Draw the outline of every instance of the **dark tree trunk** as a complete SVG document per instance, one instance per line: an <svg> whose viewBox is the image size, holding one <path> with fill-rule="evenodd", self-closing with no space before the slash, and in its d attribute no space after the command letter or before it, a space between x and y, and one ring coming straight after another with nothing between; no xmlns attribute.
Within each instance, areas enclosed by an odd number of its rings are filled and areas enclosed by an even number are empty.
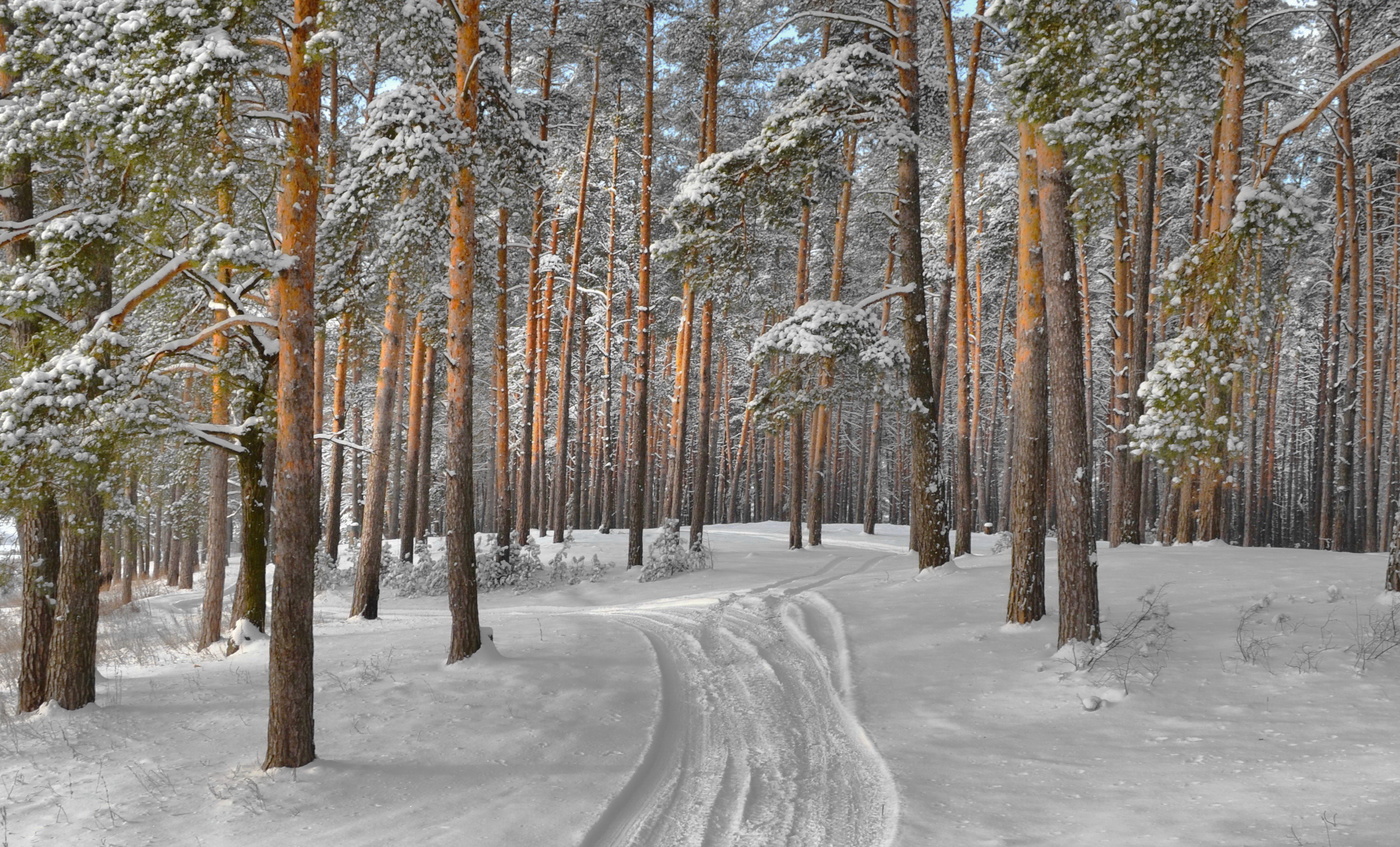
<svg viewBox="0 0 1400 847"><path fill-rule="evenodd" d="M1155 224L1157 169L1157 142L1155 124L1149 122L1147 132L1147 148L1143 160L1143 178L1139 193L1135 263L1131 306L1132 316L1130 321L1131 353L1128 366L1126 413L1126 423L1133 424L1142 416L1144 403L1137 391L1146 378L1148 351L1148 314L1153 266L1153 232ZM1142 496L1145 463L1144 457L1129 450L1125 436L1120 466L1123 474L1122 499L1120 510L1119 539L1122 543L1139 544L1143 542L1142 515L1143 511Z"/></svg>
<svg viewBox="0 0 1400 847"><path fill-rule="evenodd" d="M418 484L424 407L423 400L424 381L423 374L426 361L427 350L423 335L422 315L420 312L415 322L406 413L408 417L407 425L408 429L402 499L402 518L400 530L399 559L412 561L418 518Z"/></svg>
<svg viewBox="0 0 1400 847"><path fill-rule="evenodd" d="M53 626L53 602L60 564L60 522L56 503L49 493L37 492L22 504L15 517L19 545L22 586L21 617L21 661L17 711L28 712L38 708L45 701L51 633ZM20 159L0 175L5 190L0 192L0 217L8 221L25 221L34 217L33 189L29 161ZM12 326L12 357L27 357L34 329L30 322L18 319ZM13 238L4 250L4 257L11 265L30 259L34 252L33 241ZM14 80L8 72L0 71L0 95L8 95ZM10 27L9 19L0 19L0 51L7 40Z"/></svg>
<svg viewBox="0 0 1400 847"><path fill-rule="evenodd" d="M17 711L22 712L34 711L47 700L47 683L55 598L60 566L60 520L57 505L51 497L41 497L20 511L17 520L17 530L23 579L21 661Z"/></svg>
<svg viewBox="0 0 1400 847"><path fill-rule="evenodd" d="M653 159L655 44L654 30L655 8L653 0L643 0L643 11L645 26L645 59L641 151L641 173L639 223L639 250L637 272L636 368L633 380L635 389L632 462L628 510L629 530L627 568L642 567L643 539L647 489L649 402L648 394L651 350L650 255L652 220L651 188Z"/></svg>
<svg viewBox="0 0 1400 847"><path fill-rule="evenodd" d="M690 550L702 550L704 526L710 509L710 492L713 414L713 377L712 372L713 300L707 298L702 308L700 349L699 400L696 455L695 488L693 496L689 543Z"/></svg>
<svg viewBox="0 0 1400 847"><path fill-rule="evenodd" d="M1083 325L1069 201L1072 193L1071 175L1062 148L1041 139L1037 143L1048 343L1049 394L1054 437L1052 471L1056 497L1060 615L1059 642L1100 640L1097 565L1092 517L1091 466L1084 401Z"/></svg>
<svg viewBox="0 0 1400 847"><path fill-rule="evenodd" d="M914 409L910 414L912 444L910 546L918 553L919 569L940 566L950 561L946 485L942 476L941 434L937 422L939 400L927 325L931 316L927 307L922 253L920 176L917 150L908 147L899 151L896 194L900 205L896 216L901 283L910 290L905 297L905 347L910 359L909 387ZM896 54L901 63L899 73L905 113L912 137L919 137L919 95L917 35L917 0L909 0L896 8Z"/></svg>
<svg viewBox="0 0 1400 847"><path fill-rule="evenodd" d="M65 709L78 709L95 700L96 644L101 568L101 542L104 511L97 479L80 483L80 490L70 492L65 499L66 507L62 515L60 563L46 686L46 699Z"/></svg>
<svg viewBox="0 0 1400 847"><path fill-rule="evenodd" d="M264 472L265 446L264 435L260 428L253 428L240 439L244 450L236 456L239 472L242 521L241 542L241 569L230 616L231 625L245 618L260 630L266 630L266 569L268 558L269 493ZM260 404L249 411L255 413L261 408ZM236 644L230 643L230 649L236 649Z"/></svg>
<svg viewBox="0 0 1400 847"><path fill-rule="evenodd" d="M436 390L435 371L437 359L437 350L429 347L425 364L424 385L423 431L420 454L418 458L419 465L417 499L417 525L414 532L415 541L423 539L428 535L431 522L429 509L432 478L432 453Z"/></svg>

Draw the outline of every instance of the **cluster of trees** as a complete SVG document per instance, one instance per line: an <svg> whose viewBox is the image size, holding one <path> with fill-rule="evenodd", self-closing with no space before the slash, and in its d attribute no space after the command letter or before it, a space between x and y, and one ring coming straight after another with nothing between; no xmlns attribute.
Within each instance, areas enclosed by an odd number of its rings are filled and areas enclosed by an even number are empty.
<svg viewBox="0 0 1400 847"><path fill-rule="evenodd" d="M1392 505L1400 482L1400 139L1391 123L1400 10L1385 0L995 0L874 2L422 0L393 5L309 0L8 0L0 20L1 318L9 329L0 402L0 498L17 520L24 569L21 710L92 702L99 587L157 575L187 587L205 570L204 648L237 619L273 630L267 766L298 766L313 758L311 601L317 567L354 558L353 615L377 616L384 538L399 538L401 559L429 532L447 537L451 662L477 651L476 545L505 560L539 530L561 541L573 527L629 530L628 566L642 564L644 527L688 528L692 548L713 521L788 520L791 546L820 545L823 522L907 523L921 569L969 552L974 531L1011 533L1010 621L1044 616L1045 534L1058 535L1060 642L1098 638L1096 538L1112 544L1203 540L1376 551L1400 528ZM223 607L225 564L235 542L243 560L232 610ZM270 608L264 586L271 557L277 564ZM1400 591L1400 559L1386 585Z"/></svg>

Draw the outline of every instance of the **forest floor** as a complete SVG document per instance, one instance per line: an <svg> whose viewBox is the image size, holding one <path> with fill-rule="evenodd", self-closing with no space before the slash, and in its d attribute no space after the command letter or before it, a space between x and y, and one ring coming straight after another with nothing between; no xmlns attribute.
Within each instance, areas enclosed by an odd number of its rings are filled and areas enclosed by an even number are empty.
<svg viewBox="0 0 1400 847"><path fill-rule="evenodd" d="M482 617L495 642L466 663L443 665L448 623L445 597L385 598L377 621L345 620L348 598L339 591L320 595L316 607L316 762L299 770L260 771L267 706L265 641L250 642L231 658L179 648L193 630L202 590L158 593L107 617L98 703L73 713L47 708L31 716L0 718L0 845L674 845L1391 845L1400 826L1400 745L1395 732L1400 673L1395 597L1379 593L1385 557L1205 545L1100 549L1100 575L1109 652L1086 657L1055 650L1054 552L1050 549L1050 616L1033 626L1003 626L1009 558L988 536L955 565L918 575L901 528L828 526L823 547L789 552L785 523L709 528L714 568L644 584L618 566L595 581L521 594L497 591L482 597ZM621 563L627 535L578 532L569 553Z"/></svg>

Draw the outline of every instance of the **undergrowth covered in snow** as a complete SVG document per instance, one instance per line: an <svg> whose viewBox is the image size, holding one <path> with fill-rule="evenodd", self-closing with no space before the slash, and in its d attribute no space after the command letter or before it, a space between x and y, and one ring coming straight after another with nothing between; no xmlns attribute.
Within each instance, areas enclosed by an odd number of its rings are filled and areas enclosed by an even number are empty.
<svg viewBox="0 0 1400 847"><path fill-rule="evenodd" d="M709 549L692 550L681 539L677 520L669 520L648 550L640 578L640 582L649 582L663 579L683 573L708 569L714 565Z"/></svg>

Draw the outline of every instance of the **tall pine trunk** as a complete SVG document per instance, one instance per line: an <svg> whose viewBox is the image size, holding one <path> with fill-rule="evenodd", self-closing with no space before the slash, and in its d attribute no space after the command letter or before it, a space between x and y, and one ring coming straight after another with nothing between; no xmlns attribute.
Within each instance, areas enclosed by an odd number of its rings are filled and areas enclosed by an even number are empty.
<svg viewBox="0 0 1400 847"><path fill-rule="evenodd" d="M1134 424L1143 414L1144 402L1138 390L1146 378L1148 351L1148 316L1152 280L1157 206L1158 156L1155 124L1149 121L1146 130L1146 149L1142 158L1142 178L1139 186L1133 278L1130 305L1132 316L1128 324L1131 351L1127 366L1125 424ZM1113 497L1121 500L1118 536L1121 543L1140 544L1144 541L1142 522L1145 459L1128 448L1127 438L1120 439L1121 455L1116 457L1123 479L1121 494Z"/></svg>
<svg viewBox="0 0 1400 847"><path fill-rule="evenodd" d="M57 504L50 493L38 490L25 500L15 515L22 585L21 614L21 658L17 710L22 712L34 711L45 701L51 635L53 627L53 604L60 563L60 521ZM31 169L27 160L19 159L0 175L4 190L0 192L0 217L7 221L27 221L35 216ZM11 326L12 358L29 358L34 326L28 320L15 320ZM32 259L35 249L31 239L11 239L4 249L4 258L11 266ZM0 69L0 96L9 96L15 78L7 71ZM12 24L7 17L0 19L0 52L4 51Z"/></svg>
<svg viewBox="0 0 1400 847"><path fill-rule="evenodd" d="M821 546L828 472L827 468L831 439L831 411L827 401L823 398L814 409L811 458L811 479L808 508L808 543L813 546ZM844 176L838 198L833 233L830 301L841 301L845 277L845 261L857 147L857 137L849 133L843 142ZM819 389L823 397L835 383L835 359L829 357L822 359L819 377Z"/></svg>
<svg viewBox="0 0 1400 847"><path fill-rule="evenodd" d="M393 451L393 434L403 350L404 328L403 302L406 284L401 270L395 269L389 273L383 333L380 350L364 505L364 515L350 615L371 619L377 618L386 513L386 497Z"/></svg>
<svg viewBox="0 0 1400 847"><path fill-rule="evenodd" d="M789 549L801 549L803 545L802 524L806 478L805 420L802 409L793 409L789 432L789 451L787 492L789 516ZM810 273L812 198L810 177L806 182L801 201L801 214L797 248L795 290L795 308L799 308L807 302Z"/></svg>
<svg viewBox="0 0 1400 847"><path fill-rule="evenodd" d="M950 561L946 493L942 475L941 435L937 422L939 401L927 326L930 316L926 301L921 232L922 206L917 149L908 146L898 152L896 192L899 206L896 218L901 284L906 287L904 325L906 351L910 359L909 388L913 408L910 413L912 467L910 479L911 492L910 547L917 552L919 569L940 566ZM917 42L917 0L909 0L896 8L896 58L900 61L899 74L905 116L912 138L919 138L919 68Z"/></svg>
<svg viewBox="0 0 1400 847"><path fill-rule="evenodd" d="M1042 138L1037 140L1042 247L1044 267L1050 408L1054 435L1052 473L1056 499L1060 614L1059 643L1100 640L1097 570L1092 514L1092 470L1084 402L1085 375L1082 354L1083 325L1074 249L1073 224L1069 205L1072 192L1071 174L1061 147Z"/></svg>
<svg viewBox="0 0 1400 847"><path fill-rule="evenodd" d="M541 183L534 192L531 225L531 243L527 272L527 298L525 322L526 339L522 380L520 458L517 464L515 515L517 542L523 546L529 541L536 500L544 493L535 485L536 465L540 460L535 447L540 437L538 421L542 419L541 411L535 407L544 402L543 395L538 395L537 374L546 367L541 354L540 312L545 308L541 291L540 264L544 249L544 187ZM539 139L542 147L547 145L549 137L549 104L553 81L554 40L557 34L561 0L554 0L540 75L539 98L544 107L540 117Z"/></svg>
<svg viewBox="0 0 1400 847"><path fill-rule="evenodd" d="M430 507L430 493L433 473L432 458L436 387L435 372L437 360L437 349L429 347L424 368L422 439L419 454L416 459L418 465L417 488L415 494L417 501L416 511L417 517L416 525L412 530L412 537L417 541L426 539L431 524Z"/></svg>
<svg viewBox="0 0 1400 847"><path fill-rule="evenodd" d="M712 371L712 359L714 304L712 299L707 298L702 306L700 352L699 399L695 477L695 489L693 494L689 540L690 550L702 550L704 526L708 516L711 500L710 491L712 451L714 377Z"/></svg>
<svg viewBox="0 0 1400 847"><path fill-rule="evenodd" d="M332 420L333 432L327 490L325 522L325 551L332 561L338 561L341 536L342 504L342 493L344 485L345 448L341 441L345 439L347 382L351 349L351 334L352 326L350 314L345 312L340 319L339 336L332 394Z"/></svg>
<svg viewBox="0 0 1400 847"><path fill-rule="evenodd" d="M209 496L206 527L207 545L205 586L200 631L196 640L196 648L203 649L218 641L222 633L223 598L229 547L228 526L228 494L230 479L230 457L223 449L214 448L209 451L210 461L208 480ZM211 378L211 424L224 427L230 423L230 393L223 361L228 352L228 337L220 331L211 339L211 353L216 362ZM221 161L228 162L235 153L231 132L233 106L231 91L221 94L218 145ZM234 217L235 188L227 179L216 190L216 199L221 220L232 223ZM230 316L225 298L216 297L213 317L216 323ZM221 264L216 273L220 283L227 289L232 283L233 268Z"/></svg>
<svg viewBox="0 0 1400 847"><path fill-rule="evenodd" d="M1012 539L1012 561L1007 620L1013 623L1028 623L1042 618L1046 612L1044 576L1048 439L1047 398L1047 338L1038 169L1035 145L1036 128L1024 121L1020 126L1017 305L1016 342L1011 388L1009 525Z"/></svg>
<svg viewBox="0 0 1400 847"><path fill-rule="evenodd" d="M568 457L571 393L574 379L573 366L574 330L577 322L578 298L578 277L581 269L591 160L601 78L601 57L595 53L589 112L585 131L578 197L574 220L574 230L570 257L569 276L560 346L559 387L555 433L555 471L552 521L555 543L562 543L565 536L569 478Z"/></svg>
<svg viewBox="0 0 1400 847"><path fill-rule="evenodd" d="M509 264L508 257L510 208L503 202L497 211L496 286L494 301L495 317L492 356L492 379L494 422L494 519L496 538L497 557L502 563L509 560L515 492L511 463L510 447L509 328L508 296L509 288ZM513 16L507 12L503 25L503 74L508 82L513 82Z"/></svg>
<svg viewBox="0 0 1400 847"><path fill-rule="evenodd" d="M966 154L972 95L976 77L975 64L970 75L966 103L961 95L954 36L952 3L948 0L940 0L945 64L945 86L949 116L951 163L951 191L949 205L949 257L954 276L953 283L955 322L955 390L958 414L953 452L953 521L955 532L954 557L970 553L974 509L972 479L972 376L970 364L971 321L966 203ZM975 41L980 39L982 22L978 19ZM973 43L973 63L980 46ZM984 0L979 5L979 17L985 5Z"/></svg>
<svg viewBox="0 0 1400 847"><path fill-rule="evenodd" d="M424 407L423 400L424 380L423 373L427 355L422 323L423 319L421 311L416 318L413 336L407 407L406 411L408 432L405 459L405 474L403 484L399 558L403 560L412 560L418 517L418 485L421 445L423 435L422 424Z"/></svg>
<svg viewBox="0 0 1400 847"><path fill-rule="evenodd" d="M640 196L639 201L639 252L637 266L636 362L633 379L635 398L633 405L632 461L628 511L629 530L627 568L641 567L647 490L649 401L649 384L651 349L650 255L652 236L652 200L655 58L655 6L653 0L643 0L643 11L645 26L645 57L643 89Z"/></svg>
<svg viewBox="0 0 1400 847"><path fill-rule="evenodd" d="M289 48L288 108L291 118L278 198L278 229L282 237L281 250L295 261L277 276L279 348L277 465L273 496L277 507L274 530L278 561L272 605L272 634L269 663L270 698L267 752L263 768L303 766L314 759L312 598L318 523L318 478L313 425L314 415L315 249L319 181L317 169L321 84L319 57L309 48L320 10L319 0L294 0Z"/></svg>
<svg viewBox="0 0 1400 847"><path fill-rule="evenodd" d="M445 509L449 606L452 620L447 659L449 664L468 658L480 649L482 637L478 613L474 513L472 408L473 344L473 290L478 246L474 230L476 215L476 179L470 163L464 163L457 169L455 189L449 203L449 226L451 237L448 280L449 294L446 347L447 371L447 438ZM480 0L450 0L459 3L459 22L456 31L456 116L466 130L473 133L477 130L480 77L475 67L480 54Z"/></svg>
<svg viewBox="0 0 1400 847"><path fill-rule="evenodd" d="M613 426L614 377L613 372L615 350L614 333L614 316L618 214L618 195L621 149L622 89L620 79L616 89L616 108L613 120L612 153L612 165L609 195L609 215L605 285L605 299L602 372L603 383L602 416L602 454L599 533L610 534L616 519L616 492L620 486L621 470L624 463L619 453L624 442L622 438L625 421L625 408L620 409L616 431Z"/></svg>

